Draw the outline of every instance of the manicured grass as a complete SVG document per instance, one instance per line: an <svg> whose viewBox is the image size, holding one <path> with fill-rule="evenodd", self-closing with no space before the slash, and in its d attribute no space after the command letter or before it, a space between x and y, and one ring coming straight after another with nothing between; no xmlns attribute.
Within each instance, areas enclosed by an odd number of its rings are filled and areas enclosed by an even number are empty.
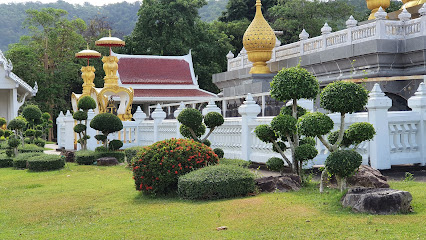
<svg viewBox="0 0 426 240"><path fill-rule="evenodd" d="M172 197L156 199L142 195L134 189L131 171L121 166L110 167L82 166L68 163L63 170L47 172L31 172L9 168L0 169L0 239L426 239L425 223L426 215L426 184L417 182L391 182L393 188L410 191L413 196L414 213L406 215L376 216L364 214L356 214L339 206L341 193L332 189L320 196L314 184L298 192L261 194L253 197L214 201L187 201ZM215 230L220 226L227 226L229 230L223 231Z"/></svg>

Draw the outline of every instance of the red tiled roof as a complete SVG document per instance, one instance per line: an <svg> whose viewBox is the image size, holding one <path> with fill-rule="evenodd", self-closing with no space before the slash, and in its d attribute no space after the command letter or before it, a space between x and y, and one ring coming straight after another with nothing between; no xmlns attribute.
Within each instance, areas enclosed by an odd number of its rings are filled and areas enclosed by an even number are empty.
<svg viewBox="0 0 426 240"><path fill-rule="evenodd" d="M134 89L134 97L212 97L216 96L214 94L210 94L200 90L201 89Z"/></svg>
<svg viewBox="0 0 426 240"><path fill-rule="evenodd" d="M118 71L122 84L162 84L185 85L192 85L193 83L190 67L188 62L184 60L174 59L146 58L122 58L119 59L118 65L119 65Z"/></svg>

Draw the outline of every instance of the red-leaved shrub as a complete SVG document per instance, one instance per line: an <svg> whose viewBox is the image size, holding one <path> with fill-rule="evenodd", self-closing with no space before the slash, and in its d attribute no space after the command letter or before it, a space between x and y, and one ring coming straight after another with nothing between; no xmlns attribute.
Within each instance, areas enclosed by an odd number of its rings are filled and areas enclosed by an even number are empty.
<svg viewBox="0 0 426 240"><path fill-rule="evenodd" d="M184 139L167 139L169 140L160 141L144 148L137 153L133 166L133 176L136 185L136 189L145 193L156 195L162 195L177 191L177 187L178 177L187 173L193 170L201 168L209 165L218 163L218 157L211 148L194 140Z"/></svg>

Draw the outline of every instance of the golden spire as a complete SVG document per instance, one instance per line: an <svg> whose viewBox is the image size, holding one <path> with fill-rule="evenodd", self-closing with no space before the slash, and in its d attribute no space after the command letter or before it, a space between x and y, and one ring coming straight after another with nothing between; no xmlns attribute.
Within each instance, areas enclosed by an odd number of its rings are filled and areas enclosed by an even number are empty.
<svg viewBox="0 0 426 240"><path fill-rule="evenodd" d="M390 6L390 0L366 0L367 6L367 8L371 10L371 13L368 19L368 20L375 19L375 14L379 9L381 6L383 9L384 10Z"/></svg>
<svg viewBox="0 0 426 240"><path fill-rule="evenodd" d="M243 45L247 52L248 58L253 64L253 66L250 71L251 74L266 74L271 72L269 68L266 64L267 61L270 60L273 48L275 47L276 37L271 27L264 18L262 14L261 7L261 0L256 0L256 13L254 18L252 22L249 26L244 34L243 39Z"/></svg>

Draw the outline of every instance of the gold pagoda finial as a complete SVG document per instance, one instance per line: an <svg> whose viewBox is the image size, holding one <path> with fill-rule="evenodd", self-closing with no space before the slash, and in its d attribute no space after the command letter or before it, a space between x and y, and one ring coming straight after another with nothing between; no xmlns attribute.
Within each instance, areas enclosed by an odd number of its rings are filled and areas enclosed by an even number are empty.
<svg viewBox="0 0 426 240"><path fill-rule="evenodd" d="M251 74L266 74L271 72L269 68L266 63L271 57L273 48L275 47L276 38L274 32L270 26L264 18L262 14L261 7L261 0L256 0L256 13L254 18L252 22L244 34L243 39L243 45L247 52L248 58L253 64L253 66L250 71Z"/></svg>
<svg viewBox="0 0 426 240"><path fill-rule="evenodd" d="M390 0L366 0L367 6L367 8L371 10L371 13L368 19L368 20L375 19L375 14L379 9L381 6L383 9L384 10L390 6Z"/></svg>
<svg viewBox="0 0 426 240"><path fill-rule="evenodd" d="M111 29L109 29L109 37L111 37Z"/></svg>

